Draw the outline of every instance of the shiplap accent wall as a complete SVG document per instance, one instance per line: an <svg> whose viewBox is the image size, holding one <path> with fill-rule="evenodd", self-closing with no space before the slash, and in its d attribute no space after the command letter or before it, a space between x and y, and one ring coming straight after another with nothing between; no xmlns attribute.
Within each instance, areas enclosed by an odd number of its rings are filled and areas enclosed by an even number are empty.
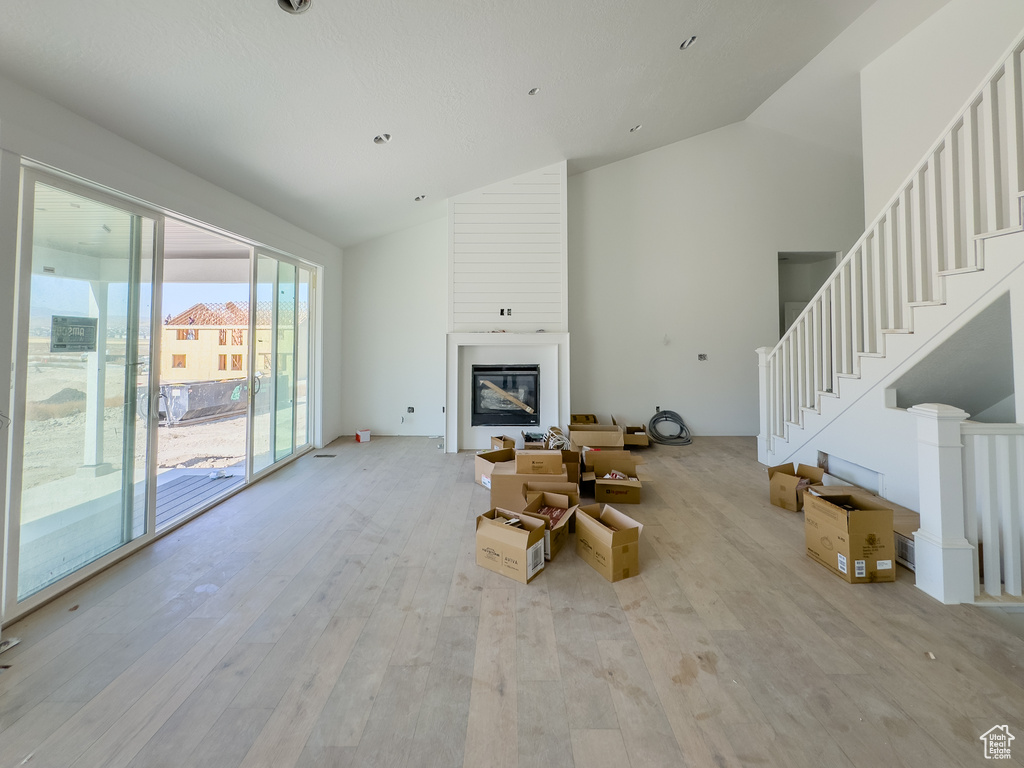
<svg viewBox="0 0 1024 768"><path fill-rule="evenodd" d="M453 198L449 210L449 332L479 332L502 331L522 333L539 331L564 332L568 331L566 166L563 162ZM501 309L512 310L511 316L501 314Z"/></svg>

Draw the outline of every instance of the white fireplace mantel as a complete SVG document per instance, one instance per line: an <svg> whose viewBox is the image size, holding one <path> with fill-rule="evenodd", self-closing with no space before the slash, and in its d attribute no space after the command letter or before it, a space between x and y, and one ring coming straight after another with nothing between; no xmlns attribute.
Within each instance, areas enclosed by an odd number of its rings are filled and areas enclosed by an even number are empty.
<svg viewBox="0 0 1024 768"><path fill-rule="evenodd" d="M532 348L558 362L553 383L551 366L541 366L541 432L549 426L567 424L569 415L569 333L447 333L446 415L445 452L454 453L463 448L476 448L480 446L468 444L460 430L464 428L463 408L467 399L471 396L469 371L462 361L467 348L490 348L494 350L517 348L521 352ZM557 413L548 413L552 409L542 406L545 401L557 404ZM553 398L544 396L553 388L557 395ZM495 428L495 435L501 431Z"/></svg>

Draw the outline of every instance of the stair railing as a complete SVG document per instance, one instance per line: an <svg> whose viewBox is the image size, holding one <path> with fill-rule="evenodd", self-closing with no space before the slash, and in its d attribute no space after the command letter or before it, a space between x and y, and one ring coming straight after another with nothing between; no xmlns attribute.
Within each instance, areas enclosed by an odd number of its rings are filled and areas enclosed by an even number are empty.
<svg viewBox="0 0 1024 768"><path fill-rule="evenodd" d="M1021 197L1024 187L1024 96L1022 89L1023 34L981 85L773 349L760 348L760 446L770 455L777 439L788 440L790 425L802 426L804 410L819 411L822 397L837 397L841 378L859 378L861 357L884 357L886 334L913 332L913 307L945 303L944 277L984 268L984 238L1021 230Z"/></svg>

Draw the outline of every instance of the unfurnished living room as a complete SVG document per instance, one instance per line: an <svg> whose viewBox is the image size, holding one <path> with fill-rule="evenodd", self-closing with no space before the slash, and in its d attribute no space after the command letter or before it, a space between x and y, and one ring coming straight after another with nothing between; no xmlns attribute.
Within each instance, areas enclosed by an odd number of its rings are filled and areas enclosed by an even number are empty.
<svg viewBox="0 0 1024 768"><path fill-rule="evenodd" d="M1024 752L1024 306L1024 7L1016 0L704 0L355 3L331 0L182 3L53 0L0 6L0 360L0 500L0 767L347 767L977 766Z"/></svg>

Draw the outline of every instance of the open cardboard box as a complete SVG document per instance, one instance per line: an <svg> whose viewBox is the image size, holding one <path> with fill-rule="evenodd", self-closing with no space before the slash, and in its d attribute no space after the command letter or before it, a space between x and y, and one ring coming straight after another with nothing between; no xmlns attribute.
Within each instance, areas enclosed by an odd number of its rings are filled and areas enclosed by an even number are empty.
<svg viewBox="0 0 1024 768"><path fill-rule="evenodd" d="M519 517L521 527L510 527L503 522L518 517L505 510L492 509L477 518L476 525L476 561L478 565L525 584L544 568L544 535L546 526L543 520L535 517Z"/></svg>
<svg viewBox="0 0 1024 768"><path fill-rule="evenodd" d="M570 495L546 491L527 493L530 497L521 515L537 517L545 522L545 560L551 560L564 547L579 500L578 494L575 495L575 503ZM550 512L551 508L560 510L557 517Z"/></svg>
<svg viewBox="0 0 1024 768"><path fill-rule="evenodd" d="M515 449L516 445L516 440L514 437L502 436L493 436L490 438L491 448L496 450L508 448Z"/></svg>
<svg viewBox="0 0 1024 768"><path fill-rule="evenodd" d="M640 503L642 496L642 484L636 461L628 451L587 451L587 458L591 469L581 475L581 483L594 483L593 491L595 500L599 502L634 504ZM627 475L626 479L605 478L612 470Z"/></svg>
<svg viewBox="0 0 1024 768"><path fill-rule="evenodd" d="M882 505L880 497L871 494L855 492L818 494L820 488L812 488L804 495L805 541L807 555L849 583L895 582L895 550L892 509Z"/></svg>
<svg viewBox="0 0 1024 768"><path fill-rule="evenodd" d="M823 469L801 464L795 467L791 463L767 468L769 483L770 502L774 505L795 512L802 510L804 497L804 489L797 490L801 479L809 480L812 486L821 486L824 473Z"/></svg>
<svg viewBox="0 0 1024 768"><path fill-rule="evenodd" d="M639 571L638 542L643 527L640 523L610 506L601 504L580 506L576 512L576 553L580 557L609 581L614 582L636 575Z"/></svg>
<svg viewBox="0 0 1024 768"><path fill-rule="evenodd" d="M598 420L595 414L570 414L570 425L591 425L598 424Z"/></svg>
<svg viewBox="0 0 1024 768"><path fill-rule="evenodd" d="M878 506L891 508L893 512L893 525L896 562L910 570L915 572L915 547L914 534L920 527L920 515L912 510L892 502L857 486L847 485L826 485L821 487L815 487L815 494L827 499L831 495L840 495L855 493L871 497ZM831 476L826 476L827 482Z"/></svg>
<svg viewBox="0 0 1024 768"><path fill-rule="evenodd" d="M645 426L623 426L623 438L625 447L649 447L650 441ZM617 422L613 415L612 420L612 424L617 426Z"/></svg>
<svg viewBox="0 0 1024 768"><path fill-rule="evenodd" d="M490 488L490 476L495 465L506 462L514 461L515 457L515 450L512 448L495 449L484 451L477 454L474 459L475 481L478 484L486 488Z"/></svg>

